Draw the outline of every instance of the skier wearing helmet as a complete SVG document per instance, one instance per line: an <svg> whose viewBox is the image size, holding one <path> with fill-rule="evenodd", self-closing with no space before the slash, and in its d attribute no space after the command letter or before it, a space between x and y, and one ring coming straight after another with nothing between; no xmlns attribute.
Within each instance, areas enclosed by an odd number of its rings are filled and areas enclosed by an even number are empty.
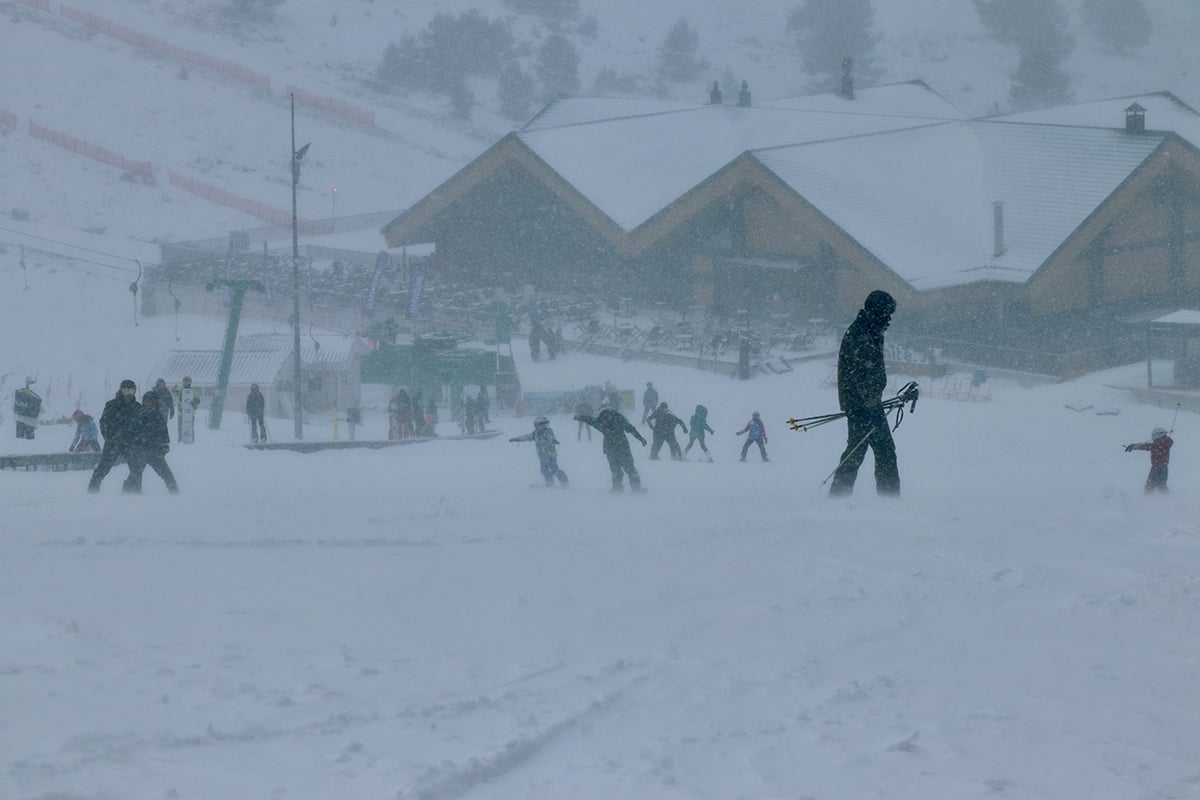
<svg viewBox="0 0 1200 800"><path fill-rule="evenodd" d="M769 461L765 447L767 440L764 424L758 411L754 411L750 420L744 428L735 435L748 434L747 439L743 446L739 461L745 462L748 449L752 443L758 445L763 463Z"/></svg>
<svg viewBox="0 0 1200 800"><path fill-rule="evenodd" d="M1168 493L1167 485L1170 451L1174 443L1167 430L1157 427L1152 430L1151 440L1147 442L1129 444L1125 445L1125 451L1144 450L1150 452L1151 466L1145 485L1145 493L1149 494L1157 492Z"/></svg>
<svg viewBox="0 0 1200 800"><path fill-rule="evenodd" d="M664 401L647 417L646 422L652 429L652 442L649 460L659 460L659 453L663 444L667 444L673 461L683 460L682 451L675 435L674 430L676 426L682 427L684 434L688 433L688 428L680 419L669 410L668 404Z"/></svg>
<svg viewBox="0 0 1200 800"><path fill-rule="evenodd" d="M516 437L510 438L509 442L524 442L531 441L535 443L541 471L547 487L552 487L556 477L562 487L566 488L568 484L568 475L558 466L556 446L559 444L546 416L539 416L534 421L534 429L531 433Z"/></svg>

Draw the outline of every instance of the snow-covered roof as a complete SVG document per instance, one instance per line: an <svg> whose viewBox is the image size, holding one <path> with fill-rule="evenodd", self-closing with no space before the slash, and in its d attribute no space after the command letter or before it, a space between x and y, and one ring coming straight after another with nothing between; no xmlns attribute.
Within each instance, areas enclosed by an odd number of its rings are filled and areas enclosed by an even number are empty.
<svg viewBox="0 0 1200 800"><path fill-rule="evenodd" d="M1144 109L1146 129L1174 131L1195 145L1200 146L1200 113L1170 92L1162 92L1120 97L1065 105L1052 108L993 117L994 120L1040 124L1071 125L1123 129L1125 125L1125 110L1136 103Z"/></svg>
<svg viewBox="0 0 1200 800"><path fill-rule="evenodd" d="M1181 309L1149 321L1153 324L1172 325L1200 326L1200 310L1186 309Z"/></svg>
<svg viewBox="0 0 1200 800"><path fill-rule="evenodd" d="M522 127L524 131L588 123L598 121L672 112L697 108L701 104L644 98L576 97L564 97L552 101Z"/></svg>
<svg viewBox="0 0 1200 800"><path fill-rule="evenodd" d="M156 365L153 376L166 378L168 385L175 386L183 376L190 376L196 387L216 386L221 356L221 351L193 350L181 350L168 353ZM267 385L273 382L290 358L290 353L267 351L234 351L229 383L233 386L247 386L254 383Z"/></svg>
<svg viewBox="0 0 1200 800"><path fill-rule="evenodd" d="M625 231L629 232L747 150L847 137L924 125L948 119L961 119L961 113L919 80L862 89L852 101L832 93L776 100L749 107L684 103L633 98L563 98L550 104L516 135L542 159Z"/></svg>
<svg viewBox="0 0 1200 800"><path fill-rule="evenodd" d="M304 363L312 364L325 363L342 363L348 361L354 354L357 338L353 336L315 335L301 334L301 358ZM293 337L289 334L251 334L239 337L234 352L281 352L290 355L293 349Z"/></svg>
<svg viewBox="0 0 1200 800"><path fill-rule="evenodd" d="M853 99L848 99L839 93L829 93L773 100L757 103L759 107L768 108L847 113L876 114L948 119L961 119L965 117L960 110L922 81L914 81L857 89Z"/></svg>
<svg viewBox="0 0 1200 800"><path fill-rule="evenodd" d="M1023 283L1164 139L1165 134L1155 133L1133 136L1114 130L985 121L963 121L842 140L763 150L753 155L912 286L920 290L991 280ZM1004 252L994 257L993 203L1003 202Z"/></svg>
<svg viewBox="0 0 1200 800"><path fill-rule="evenodd" d="M239 337L234 351L229 384L235 386L247 386L253 383L268 384L274 381L284 367L291 362L293 347L293 336L280 334L252 334ZM164 377L170 385L174 385L184 376L191 376L196 387L216 386L221 354L220 350L176 350L168 353L156 364L151 378ZM304 364L338 364L347 362L353 356L356 345L356 337L323 335L314 337L304 334L301 339L301 359Z"/></svg>
<svg viewBox="0 0 1200 800"><path fill-rule="evenodd" d="M708 105L673 112L598 121L587 124L522 131L518 135L527 146L625 231L631 231L746 151L775 146L848 137L933 123L929 120L911 116L893 116Z"/></svg>

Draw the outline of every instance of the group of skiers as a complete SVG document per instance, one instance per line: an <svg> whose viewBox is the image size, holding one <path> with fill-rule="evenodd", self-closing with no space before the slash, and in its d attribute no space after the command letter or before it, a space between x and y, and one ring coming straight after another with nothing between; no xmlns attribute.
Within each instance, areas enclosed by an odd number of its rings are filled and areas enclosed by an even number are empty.
<svg viewBox="0 0 1200 800"><path fill-rule="evenodd" d="M420 390L415 390L411 397L406 389L401 387L395 391L388 405L388 416L389 422L388 439L392 440L419 437L436 437L436 427L438 420L438 413L435 399L431 397L425 401Z"/></svg>
<svg viewBox="0 0 1200 800"><path fill-rule="evenodd" d="M477 394L465 393L462 400L461 411L461 427L466 434L482 433L486 428L486 424L490 421L490 406L491 402L486 387L481 385Z"/></svg>
<svg viewBox="0 0 1200 800"><path fill-rule="evenodd" d="M178 484L165 458L170 449L167 422L168 417L164 411L160 392L153 390L145 392L140 404L137 399L137 388L134 381L127 379L122 381L115 397L106 403L100 419L99 427L104 439L100 460L93 472L88 485L89 493L98 493L103 480L119 460L125 459L130 471L121 490L128 493L140 493L142 489L142 475L148 465L158 474L172 495L179 492Z"/></svg>
<svg viewBox="0 0 1200 800"><path fill-rule="evenodd" d="M600 402L599 414L593 415L591 404L582 393L575 407L573 419L578 422L577 442L586 430L590 442L592 429L599 431L603 441L602 451L607 459L612 477L612 492L623 492L626 478L633 492L644 492L628 440L631 436L643 445L651 447L650 460L660 460L659 454L663 446L667 446L673 460L684 461L693 446L698 445L709 463L713 461L705 440L707 434L715 434L708 422L708 408L703 405L697 405L688 425L671 411L668 402L660 402L652 382L648 382L643 397L644 412L642 422L650 428L652 441L648 442L636 426L618 410L619 395L609 382ZM513 442L534 441L546 486L553 486L556 479L565 488L569 481L557 462L557 439L546 416L535 418L533 432L509 440ZM741 455L742 462L751 443L759 446L763 461L768 461L765 448L766 434L759 412L755 411L738 435L749 434ZM682 449L674 433L677 427L690 436L687 447Z"/></svg>

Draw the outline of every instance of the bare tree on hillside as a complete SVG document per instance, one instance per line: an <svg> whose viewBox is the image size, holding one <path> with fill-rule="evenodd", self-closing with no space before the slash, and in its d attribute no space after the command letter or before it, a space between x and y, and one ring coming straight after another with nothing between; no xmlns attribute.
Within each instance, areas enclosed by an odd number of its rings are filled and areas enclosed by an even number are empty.
<svg viewBox="0 0 1200 800"><path fill-rule="evenodd" d="M866 85L877 83L883 72L872 55L878 36L873 33L874 11L870 0L804 0L801 6L794 8L789 15L786 29L796 37L805 71L813 80L812 88L817 91L837 91L841 85L843 60L848 57L854 61L856 78Z"/></svg>

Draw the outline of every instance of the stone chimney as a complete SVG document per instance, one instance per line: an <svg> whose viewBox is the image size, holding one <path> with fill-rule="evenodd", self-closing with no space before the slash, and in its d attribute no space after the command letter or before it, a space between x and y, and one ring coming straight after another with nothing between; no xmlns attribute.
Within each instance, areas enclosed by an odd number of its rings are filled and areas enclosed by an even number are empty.
<svg viewBox="0 0 1200 800"><path fill-rule="evenodd" d="M743 80L740 87L737 106L741 107L751 107L751 93L747 81Z"/></svg>
<svg viewBox="0 0 1200 800"><path fill-rule="evenodd" d="M993 204L993 257L997 258L1003 255L1005 251L1004 228L1004 203L996 200Z"/></svg>
<svg viewBox="0 0 1200 800"><path fill-rule="evenodd" d="M839 93L840 96L851 101L855 98L854 85L852 72L853 68L853 60L849 57L845 57L842 63L842 68L841 87Z"/></svg>
<svg viewBox="0 0 1200 800"><path fill-rule="evenodd" d="M1133 134L1139 134L1145 132L1145 113L1146 109L1136 102L1125 109L1125 132Z"/></svg>
<svg viewBox="0 0 1200 800"><path fill-rule="evenodd" d="M718 81L713 81L709 97L709 104L716 105L722 105L722 93Z"/></svg>

